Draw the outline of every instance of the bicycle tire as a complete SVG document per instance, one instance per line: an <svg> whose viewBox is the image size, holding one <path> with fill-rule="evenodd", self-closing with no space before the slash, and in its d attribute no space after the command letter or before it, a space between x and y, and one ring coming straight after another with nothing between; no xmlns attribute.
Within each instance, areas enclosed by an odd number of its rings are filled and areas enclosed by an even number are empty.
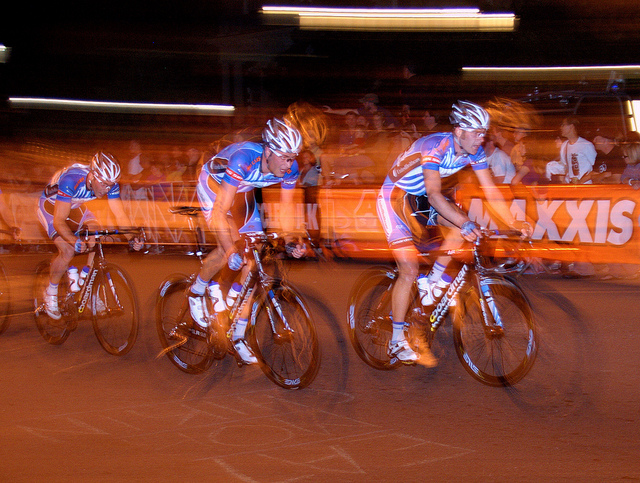
<svg viewBox="0 0 640 483"><path fill-rule="evenodd" d="M129 352L137 339L139 323L139 307L135 290L131 280L127 273L116 264L109 263L101 271L92 289L91 305L93 329L98 340L103 349L113 355L123 355Z"/></svg>
<svg viewBox="0 0 640 483"><path fill-rule="evenodd" d="M536 357L538 348L535 324L531 307L528 301L517 285L507 279L493 278L488 280L491 286L494 301L502 319L503 330L496 334L485 327L477 288L470 287L460 293L459 304L454 313L453 339L457 355L464 368L475 379L487 385L496 387L513 385L525 377L532 367Z"/></svg>
<svg viewBox="0 0 640 483"><path fill-rule="evenodd" d="M187 295L191 282L185 275L174 275L162 282L157 294L156 311L156 327L163 351L172 363L182 371L191 374L198 374L207 370L212 364L215 358L207 341L207 333L198 327L191 317ZM179 343L170 337L169 333L181 323L185 325L187 337L185 343Z"/></svg>
<svg viewBox="0 0 640 483"><path fill-rule="evenodd" d="M275 384L286 389L304 389L316 378L320 363L320 350L316 330L303 299L293 288L280 281L272 286L269 294L262 292L252 305L249 340L252 345L264 373ZM269 295L274 296L292 332L286 331ZM275 320L276 327L275 336L270 320Z"/></svg>
<svg viewBox="0 0 640 483"><path fill-rule="evenodd" d="M9 282L3 265L0 263L0 334L6 331L10 323L11 299L11 294Z"/></svg>
<svg viewBox="0 0 640 483"><path fill-rule="evenodd" d="M58 321L48 316L44 307L44 300L43 295L49 283L49 276L50 262L42 262L37 266L33 293L35 322L40 333L46 342L53 345L59 345L65 342L77 325L77 312L74 313L71 309L75 309L71 295L67 292L68 282L65 275L61 280L58 286L58 292L59 306L62 316Z"/></svg>
<svg viewBox="0 0 640 483"><path fill-rule="evenodd" d="M381 370L391 370L400 366L401 362L395 358L391 359L387 353L388 344L391 339L392 333L391 304L391 293L396 276L391 268L382 266L372 268L364 272L356 281L349 297L349 303L347 311L348 331L352 345L358 356L371 367Z"/></svg>

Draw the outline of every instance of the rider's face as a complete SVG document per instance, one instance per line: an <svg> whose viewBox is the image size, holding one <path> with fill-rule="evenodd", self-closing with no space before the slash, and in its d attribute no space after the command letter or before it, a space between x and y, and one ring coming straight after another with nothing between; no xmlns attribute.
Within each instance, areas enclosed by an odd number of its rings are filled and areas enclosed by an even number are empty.
<svg viewBox="0 0 640 483"><path fill-rule="evenodd" d="M296 158L295 155L279 153L270 149L271 148L265 147L266 161L267 172L263 170L264 173L269 172L278 177L283 177L290 170L292 165Z"/></svg>
<svg viewBox="0 0 640 483"><path fill-rule="evenodd" d="M482 129L468 130L464 130L458 127L456 130L458 144L464 153L468 154L475 155L480 147L483 143L486 134L486 130Z"/></svg>
<svg viewBox="0 0 640 483"><path fill-rule="evenodd" d="M97 198L101 198L107 194L111 189L115 185L112 183L108 183L101 180L92 173L91 174L91 189L94 193Z"/></svg>

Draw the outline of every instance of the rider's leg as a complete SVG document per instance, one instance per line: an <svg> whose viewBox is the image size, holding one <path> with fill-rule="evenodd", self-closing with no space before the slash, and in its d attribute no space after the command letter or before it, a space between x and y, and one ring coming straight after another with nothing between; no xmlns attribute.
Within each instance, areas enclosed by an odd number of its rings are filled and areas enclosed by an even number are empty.
<svg viewBox="0 0 640 483"><path fill-rule="evenodd" d="M73 257L75 253L73 247L60 236L54 238L54 243L58 249L58 255L53 260L50 267L50 279L49 277L50 286L55 286L56 288Z"/></svg>

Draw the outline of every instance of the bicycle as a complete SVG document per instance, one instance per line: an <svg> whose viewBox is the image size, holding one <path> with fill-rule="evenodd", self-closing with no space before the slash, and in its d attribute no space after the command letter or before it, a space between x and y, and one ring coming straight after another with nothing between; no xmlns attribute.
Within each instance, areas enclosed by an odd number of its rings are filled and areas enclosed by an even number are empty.
<svg viewBox="0 0 640 483"><path fill-rule="evenodd" d="M485 230L472 246L472 258L465 260L447 290L436 302L431 311L421 305L416 282L412 288L410 308L407 313L406 337L419 353L421 343L431 347L436 333L448 314L452 311L454 347L459 360L467 372L475 379L490 386L503 386L512 385L523 379L533 366L538 350L537 331L530 302L516 280L509 275L521 269L517 264L511 268L500 265L493 266L488 241L499 236L515 237L521 234L513 230ZM392 335L391 306L391 294L398 274L397 268L373 267L359 277L350 295L347 316L349 337L358 356L369 365L380 370L396 369L401 364L400 360L387 356L387 347Z"/></svg>
<svg viewBox="0 0 640 483"><path fill-rule="evenodd" d="M320 352L316 330L308 309L301 295L280 275L277 245L278 239L276 234L253 233L244 235L244 256L249 262L250 269L234 302L227 312L216 313L208 293L205 298L210 316L208 327L204 329L191 318L188 300L188 292L197 275L173 274L163 281L158 291L156 309L156 324L163 351L174 365L186 373L195 374L205 372L215 360L221 360L228 354L235 354L230 338L234 322L253 295L247 332L247 339L258 359L261 369L270 380L279 386L288 389L303 389L313 381L319 368ZM196 233L196 254L202 263L204 253L200 228L194 228L194 219L202 210L198 207L170 207L171 212L187 216L190 228ZM265 271L265 261L276 260L276 274L272 276ZM182 333L182 340L176 341L176 332ZM243 363L236 357L239 367Z"/></svg>
<svg viewBox="0 0 640 483"><path fill-rule="evenodd" d="M71 282L66 271L58 286L58 300L61 317L58 321L50 317L46 312L43 296L49 281L50 261L44 261L37 266L34 288L34 314L37 327L45 341L54 345L59 345L65 342L73 331L77 329L79 319L91 318L94 331L97 338L104 350L113 355L123 355L130 351L137 338L139 322L139 306L133 284L127 273L118 265L106 261L103 246L104 241L116 235L131 233L139 234L144 240L144 233L140 230L100 230L92 231L84 230L81 235L85 240L95 236L95 245L89 250L95 252L94 258L84 284L79 291L74 293L70 289Z"/></svg>

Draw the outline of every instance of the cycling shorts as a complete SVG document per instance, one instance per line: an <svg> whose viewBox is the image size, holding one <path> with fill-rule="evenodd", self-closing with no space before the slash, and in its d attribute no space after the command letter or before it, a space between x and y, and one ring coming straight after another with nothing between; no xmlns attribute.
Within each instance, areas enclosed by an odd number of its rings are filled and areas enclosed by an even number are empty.
<svg viewBox="0 0 640 483"><path fill-rule="evenodd" d="M391 249L414 245L422 251L427 251L432 245L433 240L439 237L438 223L437 221L438 213L429 203L426 195L420 196L412 195L397 187L392 182L381 186L377 199L377 212Z"/></svg>
<svg viewBox="0 0 640 483"><path fill-rule="evenodd" d="M254 190L245 192L237 193L235 197L231 208L227 215L231 220L233 225L238 228L238 233L259 233L263 232L263 225L259 209L255 199ZM213 226L212 215L212 209L218 192L220 188L220 184L212 177L203 170L201 170L196 190L201 207L209 228L215 233L217 227Z"/></svg>
<svg viewBox="0 0 640 483"><path fill-rule="evenodd" d="M39 205L37 209L37 213L38 219L45 230L49 238L53 240L60 235L56 231L53 224L54 217L55 199L41 197L39 201ZM95 215L83 205L82 205L76 208L72 208L66 222L73 233L77 235L82 228L86 225L88 221L97 221Z"/></svg>

